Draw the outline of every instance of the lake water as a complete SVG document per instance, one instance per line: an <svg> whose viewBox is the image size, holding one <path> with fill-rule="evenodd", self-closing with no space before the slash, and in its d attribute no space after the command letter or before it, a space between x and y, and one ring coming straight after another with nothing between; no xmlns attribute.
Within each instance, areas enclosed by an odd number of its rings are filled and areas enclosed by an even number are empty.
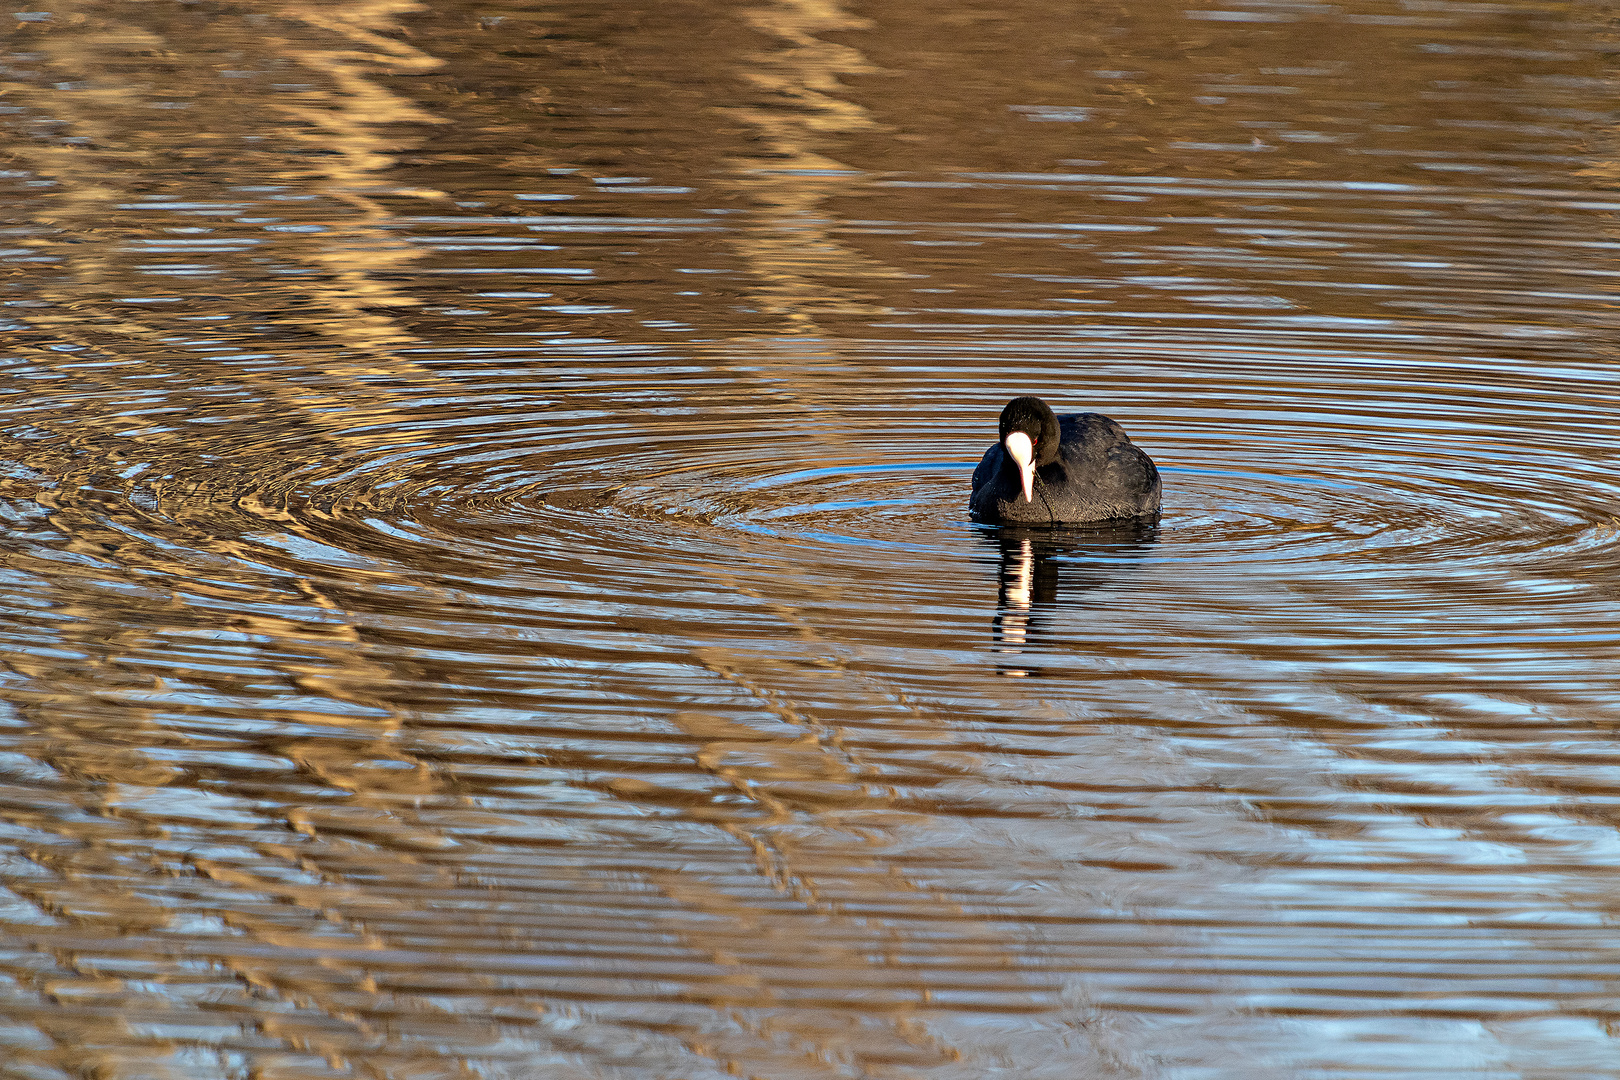
<svg viewBox="0 0 1620 1080"><path fill-rule="evenodd" d="M1620 182L1613 7L1577 2L1221 0L1123 5L977 0L147 2L67 0L0 21L0 1056L6 1078L757 1080L1612 1078L1620 1064L1620 492L1615 472ZM999 532L966 520L967 477L1019 393L1115 417L1163 471L1160 520L1091 530Z"/></svg>

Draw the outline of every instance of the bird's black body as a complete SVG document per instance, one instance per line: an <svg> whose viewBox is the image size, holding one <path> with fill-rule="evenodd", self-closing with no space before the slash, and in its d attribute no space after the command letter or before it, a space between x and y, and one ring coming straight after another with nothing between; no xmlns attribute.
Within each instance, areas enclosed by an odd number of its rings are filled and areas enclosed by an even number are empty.
<svg viewBox="0 0 1620 1080"><path fill-rule="evenodd" d="M1157 513L1161 504L1161 483L1153 460L1131 442L1121 426L1097 412L1058 416L1037 397L1020 397L1010 402L1001 415L1001 441L989 448L973 473L970 512L975 521L1032 525L1060 525L1136 517ZM1016 431L1027 435L1033 444L1035 468L1031 499L1025 498L1019 466L1008 449L1007 438Z"/></svg>

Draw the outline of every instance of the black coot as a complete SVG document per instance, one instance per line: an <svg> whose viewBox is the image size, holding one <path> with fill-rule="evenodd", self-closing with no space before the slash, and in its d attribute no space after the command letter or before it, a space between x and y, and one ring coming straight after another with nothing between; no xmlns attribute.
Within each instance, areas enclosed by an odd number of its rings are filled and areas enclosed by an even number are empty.
<svg viewBox="0 0 1620 1080"><path fill-rule="evenodd" d="M1162 486L1154 462L1131 442L1121 426L1097 412L1058 416L1038 397L1026 396L1012 399L1000 416L1000 441L988 449L973 475L969 510L974 520L991 523L1069 524L1135 517L1159 512Z"/></svg>

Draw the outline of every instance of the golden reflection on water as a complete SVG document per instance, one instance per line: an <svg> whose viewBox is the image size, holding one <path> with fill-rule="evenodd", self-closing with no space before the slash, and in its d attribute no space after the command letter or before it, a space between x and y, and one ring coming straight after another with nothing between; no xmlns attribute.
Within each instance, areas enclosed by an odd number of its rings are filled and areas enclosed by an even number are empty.
<svg viewBox="0 0 1620 1080"><path fill-rule="evenodd" d="M871 22L825 0L776 0L743 12L748 24L773 40L771 49L749 55L740 74L759 101L755 104L725 107L720 111L757 129L760 147L745 158L734 159L731 181L748 200L752 225L740 231L735 243L758 284L749 294L762 310L786 320L786 333L819 334L818 313L868 317L888 313L875 296L832 283L836 280L909 277L904 272L884 265L839 240L829 229L836 223L824 206L859 173L823 152L841 135L880 127L865 108L841 96L843 77L877 72L854 48L828 41L817 35L870 28Z"/></svg>
<svg viewBox="0 0 1620 1080"><path fill-rule="evenodd" d="M1615 1059L1614 899L1613 302L1603 283L1614 207L1603 30L1576 6L1319 4L1059 11L1046 4L459 5L386 2L261 8L81 2L13 16L0 71L0 324L0 1060L23 1077L1031 1077L1605 1075ZM1117 415L1166 468L1163 521L1076 536L974 531L963 518L966 478L1007 395L1028 390Z"/></svg>

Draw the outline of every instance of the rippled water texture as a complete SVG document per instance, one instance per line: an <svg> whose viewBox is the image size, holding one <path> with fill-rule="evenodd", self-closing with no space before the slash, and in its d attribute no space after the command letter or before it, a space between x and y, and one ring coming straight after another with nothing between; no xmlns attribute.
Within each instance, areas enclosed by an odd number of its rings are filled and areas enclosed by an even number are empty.
<svg viewBox="0 0 1620 1080"><path fill-rule="evenodd" d="M0 22L0 1075L31 1080L498 1078L969 1080L1613 1077L1620 1069L1620 537L1614 9L1592 3L1247 0L1109 5L1030 0L226 3L68 0ZM966 521L967 480L1008 397L1025 392L1116 417L1163 470L1163 517L1122 527L1001 533Z"/></svg>

